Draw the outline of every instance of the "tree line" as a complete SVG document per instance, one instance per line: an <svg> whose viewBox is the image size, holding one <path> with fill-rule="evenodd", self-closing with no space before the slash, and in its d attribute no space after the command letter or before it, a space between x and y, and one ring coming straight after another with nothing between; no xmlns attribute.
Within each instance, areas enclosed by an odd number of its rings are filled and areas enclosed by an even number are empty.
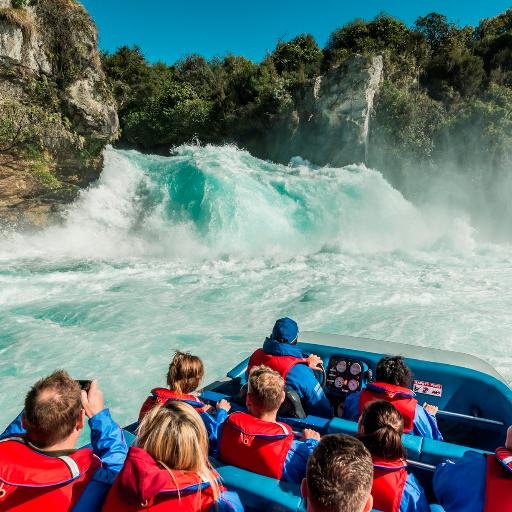
<svg viewBox="0 0 512 512"><path fill-rule="evenodd" d="M259 64L240 56L230 55L208 61L199 55L189 55L172 65L148 63L139 48L123 46L114 53L103 55L104 66L118 104L122 131L119 144L147 151L168 151L169 147L198 139L204 143L242 142L246 133L262 133L278 119L293 111L296 93L313 78L343 64L354 54L383 54L385 78L375 105L370 137L370 157L376 164L400 170L407 159L429 162L445 158L456 143L459 165L474 164L475 148L480 148L477 158L500 166L507 157L510 145L512 110L512 8L496 17L482 20L477 27L459 27L437 12L418 18L412 27L384 13L369 21L358 19L336 30L330 36L324 49L320 48L312 35L302 34L289 41L279 41L274 50Z"/></svg>

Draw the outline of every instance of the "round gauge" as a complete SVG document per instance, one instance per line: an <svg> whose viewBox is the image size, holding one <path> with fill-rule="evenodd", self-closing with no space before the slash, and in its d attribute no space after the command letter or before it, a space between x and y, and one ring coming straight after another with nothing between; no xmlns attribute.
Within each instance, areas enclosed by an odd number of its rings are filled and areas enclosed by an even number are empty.
<svg viewBox="0 0 512 512"><path fill-rule="evenodd" d="M341 377L337 377L334 382L335 387L337 388L341 388L344 384L344 379Z"/></svg>
<svg viewBox="0 0 512 512"><path fill-rule="evenodd" d="M346 361L342 360L337 363L336 368L339 373L343 373L346 371L347 365Z"/></svg>
<svg viewBox="0 0 512 512"><path fill-rule="evenodd" d="M350 368L350 373L355 376L361 373L362 369L360 364L356 362L357 363L353 363Z"/></svg>
<svg viewBox="0 0 512 512"><path fill-rule="evenodd" d="M358 381L354 379L350 379L348 383L348 387L350 391L355 391L358 389L359 385Z"/></svg>

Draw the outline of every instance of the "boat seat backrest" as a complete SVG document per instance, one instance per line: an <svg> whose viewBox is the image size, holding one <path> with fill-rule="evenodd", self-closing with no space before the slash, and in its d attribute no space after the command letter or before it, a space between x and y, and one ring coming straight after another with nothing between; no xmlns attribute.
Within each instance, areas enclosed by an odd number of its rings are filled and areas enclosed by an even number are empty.
<svg viewBox="0 0 512 512"><path fill-rule="evenodd" d="M423 439L423 444L420 457L421 458L415 459L427 464L436 465L448 459L456 461L461 458L467 450L471 450L483 453L486 453L484 451L455 444L431 439Z"/></svg>
<svg viewBox="0 0 512 512"><path fill-rule="evenodd" d="M463 456L465 452L471 449L467 447L451 443L424 438L423 437L409 434L402 435L402 441L407 451L409 459L433 465L440 463L447 459L457 460ZM327 433L341 433L349 435L357 435L357 424L356 422L340 418L334 418L327 424Z"/></svg>
<svg viewBox="0 0 512 512"><path fill-rule="evenodd" d="M300 486L296 484L292 484L267 477L257 474L229 465L223 466L216 462L214 464L221 477L223 483L229 490L237 492L246 509L255 510L265 510L266 512L299 511L304 510L303 502L300 491Z"/></svg>

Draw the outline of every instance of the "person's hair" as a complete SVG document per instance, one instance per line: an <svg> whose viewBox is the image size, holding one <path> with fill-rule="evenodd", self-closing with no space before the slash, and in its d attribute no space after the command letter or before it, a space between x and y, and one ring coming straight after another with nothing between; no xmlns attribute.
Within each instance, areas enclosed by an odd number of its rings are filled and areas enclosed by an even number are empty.
<svg viewBox="0 0 512 512"><path fill-rule="evenodd" d="M197 389L204 375L204 368L202 360L198 357L187 353L176 351L170 363L167 375L167 384L171 390L181 393L191 393Z"/></svg>
<svg viewBox="0 0 512 512"><path fill-rule="evenodd" d="M389 356L381 359L376 366L376 380L382 382L408 388L412 388L412 382L413 378L411 370L406 364L402 356Z"/></svg>
<svg viewBox="0 0 512 512"><path fill-rule="evenodd" d="M307 465L306 480L308 491L308 497L316 512L360 512L366 503L371 491L373 479L373 465L370 453L360 441L353 437L341 434L329 434L323 436L320 442L309 459Z"/></svg>
<svg viewBox="0 0 512 512"><path fill-rule="evenodd" d="M392 403L384 400L378 400L371 403L362 411L361 424L364 429L363 433L359 435L359 438L368 449L372 455L378 457L386 459L392 459L405 458L406 454L402 443L401 436L403 432L404 421L401 414Z"/></svg>
<svg viewBox="0 0 512 512"><path fill-rule="evenodd" d="M173 400L160 407L154 407L144 416L137 430L137 446L144 449L148 453L169 472L175 482L173 471L180 470L194 472L203 480L210 483L216 502L220 494L220 490L217 477L208 459L208 435L202 419L198 413L189 405L183 402Z"/></svg>
<svg viewBox="0 0 512 512"><path fill-rule="evenodd" d="M26 395L24 407L24 415L27 437L33 444L42 449L64 440L71 434L80 418L82 409L81 394L81 389L79 384L69 376L65 370L58 370L50 375L37 381Z"/></svg>
<svg viewBox="0 0 512 512"><path fill-rule="evenodd" d="M252 368L249 374L247 394L250 394L255 405L265 412L277 410L280 406L282 402L285 385L284 381L280 374L265 365L260 365Z"/></svg>

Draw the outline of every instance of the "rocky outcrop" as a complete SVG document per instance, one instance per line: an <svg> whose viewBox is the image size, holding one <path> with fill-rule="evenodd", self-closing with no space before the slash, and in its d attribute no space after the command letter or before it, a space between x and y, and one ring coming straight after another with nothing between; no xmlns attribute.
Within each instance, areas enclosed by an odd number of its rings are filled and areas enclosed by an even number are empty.
<svg viewBox="0 0 512 512"><path fill-rule="evenodd" d="M329 165L340 166L356 162L365 162L368 142L369 124L374 97L379 88L383 74L383 61L382 56L365 57L357 55L348 60L344 65L331 70L323 76L319 76L297 94L294 110L286 117L279 120L274 127L270 129L262 144L255 141L254 150L261 156L277 161L286 163L294 156L299 155L318 165ZM247 145L252 150L250 141Z"/></svg>
<svg viewBox="0 0 512 512"><path fill-rule="evenodd" d="M114 101L109 91L101 65L97 44L97 32L93 22L82 6L74 0L45 0L17 1L15 6L8 0L0 0L0 220L33 224L36 218L39 224L60 205L74 199L79 189L98 177L102 166L101 155L102 148L116 137L119 125Z"/></svg>

